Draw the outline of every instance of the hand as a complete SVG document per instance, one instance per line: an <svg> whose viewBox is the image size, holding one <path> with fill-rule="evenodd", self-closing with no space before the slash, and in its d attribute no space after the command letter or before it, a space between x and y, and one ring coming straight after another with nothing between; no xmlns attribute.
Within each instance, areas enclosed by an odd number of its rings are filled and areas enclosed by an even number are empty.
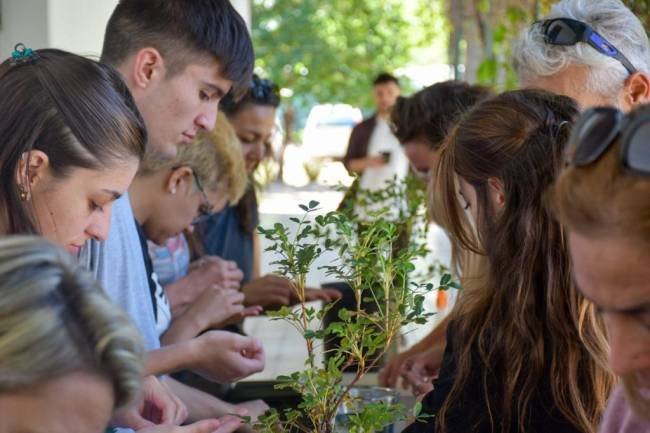
<svg viewBox="0 0 650 433"><path fill-rule="evenodd" d="M266 309L276 308L281 306L290 305L292 300L295 296L295 292L289 280L283 277L275 275L268 275L255 279L244 285L241 290L245 297L244 304L248 306L259 305Z"/></svg>
<svg viewBox="0 0 650 433"><path fill-rule="evenodd" d="M403 365L401 374L403 381L403 385L406 389L410 387L414 395L418 396L427 393L433 389L432 381L438 374L444 353L444 344L438 344L425 351L411 357L406 360Z"/></svg>
<svg viewBox="0 0 650 433"><path fill-rule="evenodd" d="M235 416L227 416L217 419L203 420L187 426L165 425L159 425L145 428L138 430L138 433L231 433L237 431L243 425L243 421L239 418Z"/></svg>
<svg viewBox="0 0 650 433"><path fill-rule="evenodd" d="M341 298L342 294L339 290L326 288L321 289L307 288L305 291L305 300L308 302L319 300L323 301L325 303L330 303ZM298 302L297 295L291 300L296 302Z"/></svg>
<svg viewBox="0 0 650 433"><path fill-rule="evenodd" d="M225 331L209 331L190 341L190 357L189 368L209 380L221 383L233 382L252 374L263 370L265 362L265 356L261 342L257 339Z"/></svg>
<svg viewBox="0 0 650 433"><path fill-rule="evenodd" d="M382 387L396 388L401 374L403 366L406 361L417 353L417 352L409 350L393 356L379 373L378 377L379 383Z"/></svg>
<svg viewBox="0 0 650 433"><path fill-rule="evenodd" d="M170 302L172 310L174 316L179 316L186 312L190 305L207 289L215 286L219 286L228 289L239 289L243 273L239 270L234 262L226 261L220 258L209 256L194 262L190 267L190 272L184 277L176 281L165 286L165 290Z"/></svg>
<svg viewBox="0 0 650 433"><path fill-rule="evenodd" d="M196 270L203 273L206 283L216 284L228 289L239 290L244 274L235 263L237 262L225 260L217 256L204 256L190 265L190 271Z"/></svg>
<svg viewBox="0 0 650 433"><path fill-rule="evenodd" d="M219 287L213 287L205 290L187 310L184 315L198 321L197 334L209 329L218 329L230 324L240 322L245 317L253 315L259 315L263 309L259 306L245 308L243 304L244 298L244 294L238 291L231 289L223 289Z"/></svg>
<svg viewBox="0 0 650 433"><path fill-rule="evenodd" d="M387 162L384 156L382 155L377 155L375 156L370 156L366 158L367 164L365 165L369 168L374 168L386 166Z"/></svg>
<svg viewBox="0 0 650 433"><path fill-rule="evenodd" d="M268 275L254 280L245 285L241 289L245 296L244 305L259 305L267 309L271 309L283 306L293 305L299 302L298 296L291 283L287 278L275 275ZM327 303L340 298L341 294L338 290L332 289L306 289L305 297L307 301L321 300Z"/></svg>
<svg viewBox="0 0 650 433"><path fill-rule="evenodd" d="M261 399L257 399L240 403L235 406L238 408L244 409L247 411L247 415L251 418L251 423L256 422L258 418L271 408Z"/></svg>
<svg viewBox="0 0 650 433"><path fill-rule="evenodd" d="M127 410L119 411L111 421L111 425L122 427L126 427L137 430L158 424L181 424L188 417L188 412L186 407L164 382L160 381L154 376L146 376L143 382L141 402L137 407Z"/></svg>

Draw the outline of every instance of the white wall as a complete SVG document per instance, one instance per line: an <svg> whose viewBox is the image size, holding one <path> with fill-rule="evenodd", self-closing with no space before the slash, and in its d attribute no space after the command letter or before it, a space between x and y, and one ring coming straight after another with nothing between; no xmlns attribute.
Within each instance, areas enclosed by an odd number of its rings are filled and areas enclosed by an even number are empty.
<svg viewBox="0 0 650 433"><path fill-rule="evenodd" d="M51 47L58 48L84 55L99 57L103 42L103 37L106 23L119 0L49 0L47 5L48 13L48 39Z"/></svg>
<svg viewBox="0 0 650 433"><path fill-rule="evenodd" d="M48 41L47 26L47 0L0 0L1 23L0 26L0 62L10 56L16 43L22 42L27 46L34 49L47 47L49 45Z"/></svg>
<svg viewBox="0 0 650 433"><path fill-rule="evenodd" d="M235 8L242 16L246 22L249 29L251 29L252 15L251 4L251 0L231 0L231 2Z"/></svg>
<svg viewBox="0 0 650 433"><path fill-rule="evenodd" d="M35 48L54 47L84 55L99 56L103 42L103 35L107 21L118 0L0 0L1 11L0 38L0 61L9 57L14 46L18 42L24 42L28 47ZM251 18L250 0L232 0L232 3L250 26Z"/></svg>

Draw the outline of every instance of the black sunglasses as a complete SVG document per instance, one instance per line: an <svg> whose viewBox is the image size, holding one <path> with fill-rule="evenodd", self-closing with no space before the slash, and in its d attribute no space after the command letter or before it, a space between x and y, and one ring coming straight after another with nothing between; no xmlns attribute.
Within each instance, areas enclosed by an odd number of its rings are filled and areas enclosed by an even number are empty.
<svg viewBox="0 0 650 433"><path fill-rule="evenodd" d="M630 75L638 71L627 58L613 45L586 23L568 18L556 18L535 23L542 26L542 31L546 43L552 45L569 46L578 44L580 42L586 43L605 56L615 59L621 63L626 69Z"/></svg>
<svg viewBox="0 0 650 433"><path fill-rule="evenodd" d="M260 79L259 77L255 76L252 81L250 87L250 93L254 100L267 100L272 95L279 95L278 91L278 87L271 81L267 79Z"/></svg>
<svg viewBox="0 0 650 433"><path fill-rule="evenodd" d="M621 152L620 159L622 166L632 173L646 176L650 175L650 105L628 115L614 108L599 107L590 109L584 113L574 126L568 144L567 162L572 165L580 167L588 166L600 159L617 139L621 139Z"/></svg>

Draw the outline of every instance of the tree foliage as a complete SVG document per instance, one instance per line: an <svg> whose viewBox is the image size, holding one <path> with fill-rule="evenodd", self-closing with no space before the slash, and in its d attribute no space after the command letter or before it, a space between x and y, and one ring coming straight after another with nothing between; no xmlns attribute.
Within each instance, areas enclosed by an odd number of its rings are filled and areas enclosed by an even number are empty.
<svg viewBox="0 0 650 433"><path fill-rule="evenodd" d="M646 30L650 28L650 0L622 0L639 18L644 26Z"/></svg>
<svg viewBox="0 0 650 433"><path fill-rule="evenodd" d="M439 1L419 0L253 0L253 36L257 57L257 69L283 87L291 90L295 96L293 102L302 107L315 103L342 102L366 108L371 107L369 89L373 76L383 71L392 71L411 62L414 49L431 43L435 33L440 31L443 20L439 8L434 7Z"/></svg>

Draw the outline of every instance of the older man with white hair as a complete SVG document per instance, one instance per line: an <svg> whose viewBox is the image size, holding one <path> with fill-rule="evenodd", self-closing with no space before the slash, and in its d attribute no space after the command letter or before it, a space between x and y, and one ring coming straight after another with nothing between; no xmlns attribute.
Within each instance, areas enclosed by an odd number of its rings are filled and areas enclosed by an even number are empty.
<svg viewBox="0 0 650 433"><path fill-rule="evenodd" d="M569 96L577 100L583 110L595 106L615 106L627 112L638 105L650 102L650 44L647 34L638 18L619 0L562 0L553 6L551 12L542 20L535 23L521 35L514 48L513 55L513 64L523 87L534 87Z"/></svg>

